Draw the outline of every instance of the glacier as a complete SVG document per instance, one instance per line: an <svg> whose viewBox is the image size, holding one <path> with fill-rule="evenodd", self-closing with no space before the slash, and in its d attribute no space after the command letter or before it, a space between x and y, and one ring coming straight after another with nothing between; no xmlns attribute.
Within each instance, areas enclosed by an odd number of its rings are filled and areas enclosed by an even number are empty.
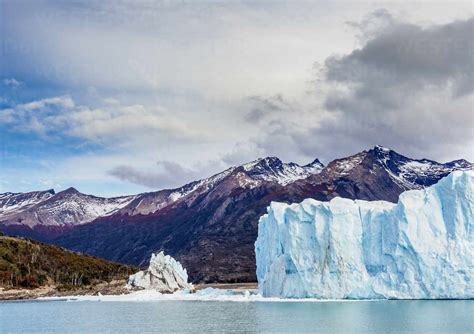
<svg viewBox="0 0 474 334"><path fill-rule="evenodd" d="M474 197L473 189L474 171L458 171L450 174L429 188L407 191L401 194L397 204L381 201L369 201L335 198L328 202L306 199L298 204L271 203L266 214L260 218L255 248L259 291L264 297L341 299L474 299L474 221L473 217Z"/></svg>
<svg viewBox="0 0 474 334"><path fill-rule="evenodd" d="M130 276L127 285L130 289L136 287L148 290L155 290L161 293L172 293L178 290L184 289L193 290L193 285L188 282L188 277L186 269L184 269L180 263L170 256L161 252L157 254L152 254L148 270L140 271Z"/></svg>

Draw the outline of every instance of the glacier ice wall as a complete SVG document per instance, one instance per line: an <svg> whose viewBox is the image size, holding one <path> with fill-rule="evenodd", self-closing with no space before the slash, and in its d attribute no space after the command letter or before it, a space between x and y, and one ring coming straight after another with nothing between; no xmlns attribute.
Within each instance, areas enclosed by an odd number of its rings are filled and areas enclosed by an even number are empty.
<svg viewBox="0 0 474 334"><path fill-rule="evenodd" d="M474 171L452 173L429 188L409 191L402 193L397 204L380 201L373 202L335 198L329 202L324 202L308 199L299 204L287 204L272 202L267 213L260 218L257 240L255 244L259 289L263 296L293 298L352 299L371 299L384 298L419 299L474 298L474 195L473 191Z"/></svg>
<svg viewBox="0 0 474 334"><path fill-rule="evenodd" d="M128 286L156 290L163 293L170 293L180 289L193 289L192 284L188 283L188 277L186 269L183 269L182 265L168 254L166 257L162 251L158 255L152 254L149 266L147 270L137 272L137 273L130 276L128 282Z"/></svg>

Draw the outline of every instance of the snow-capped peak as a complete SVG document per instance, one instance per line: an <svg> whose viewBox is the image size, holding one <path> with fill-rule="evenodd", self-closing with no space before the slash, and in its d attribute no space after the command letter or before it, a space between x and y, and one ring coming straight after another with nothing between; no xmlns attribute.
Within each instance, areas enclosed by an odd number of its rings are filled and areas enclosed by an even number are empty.
<svg viewBox="0 0 474 334"><path fill-rule="evenodd" d="M73 187L70 187L66 189L58 193L58 194L62 193L63 194L80 194L80 193L77 189Z"/></svg>
<svg viewBox="0 0 474 334"><path fill-rule="evenodd" d="M292 162L288 163L284 163L279 159L275 157L267 157L265 158L261 158L243 165L242 166L248 176L255 180L260 180L276 182L282 185L288 184L297 180L306 178L314 174L318 174L324 167L317 158L312 163L302 166Z"/></svg>
<svg viewBox="0 0 474 334"><path fill-rule="evenodd" d="M406 189L419 189L436 183L439 178L443 177L456 170L470 170L474 167L471 163L465 160L457 160L443 164L427 159L410 159L392 150L377 145L372 151L375 157L396 183Z"/></svg>
<svg viewBox="0 0 474 334"><path fill-rule="evenodd" d="M205 179L193 182L172 191L165 201L161 201L155 208L157 210L164 204L169 204L177 201L189 195L209 190L228 176L236 172L235 176L240 187L248 187L252 188L259 185L263 181L274 182L285 185L297 180L306 178L314 174L318 174L325 166L317 159L307 165L301 166L295 163L283 163L278 157L266 157L260 158L236 167L231 167L222 172Z"/></svg>
<svg viewBox="0 0 474 334"><path fill-rule="evenodd" d="M374 150L376 150L384 152L388 152L392 151L392 150L388 148L381 145L375 145Z"/></svg>
<svg viewBox="0 0 474 334"><path fill-rule="evenodd" d="M343 176L347 175L355 168L360 166L366 158L372 159L387 172L392 179L404 189L418 189L435 183L438 179L454 170L472 169L472 164L463 160L459 160L446 164L441 164L428 160L414 160L407 158L388 148L378 145L372 149L361 152L349 157L336 160L327 167L328 170L332 170L336 175ZM257 159L237 167L232 167L209 178L194 182L172 191L163 204L170 204L190 195L194 197L214 187L229 175L234 175L240 187L253 188L265 182L273 182L283 185L287 185L295 181L300 180L319 173L326 168L318 159L308 164L301 166L293 162L285 163L276 157L266 157ZM375 169L368 172L376 173ZM161 205L155 208L160 209Z"/></svg>
<svg viewBox="0 0 474 334"><path fill-rule="evenodd" d="M8 213L26 209L35 205L50 198L56 194L53 189L45 191L36 191L25 193L11 193L11 192L0 194L0 216Z"/></svg>
<svg viewBox="0 0 474 334"><path fill-rule="evenodd" d="M390 149L377 144L376 146L369 150L363 151L349 157L335 160L328 165L327 170L339 177L344 177L353 172L356 168L359 170L365 170L373 174L378 172L376 166L380 167L386 171L391 179L403 189L407 190L414 189L420 189L431 185L435 183L441 178L456 170L469 170L474 168L474 165L465 160L457 160L444 164L426 159L410 159Z"/></svg>
<svg viewBox="0 0 474 334"><path fill-rule="evenodd" d="M235 167L231 167L220 173L214 175L208 178L199 180L199 181L192 182L182 187L176 189L170 194L168 198L173 202L177 201L177 200L190 194L199 189L205 188L205 191L219 182L235 170Z"/></svg>
<svg viewBox="0 0 474 334"><path fill-rule="evenodd" d="M335 160L328 165L328 170L332 171L335 175L340 176L344 176L348 174L363 161L367 154L367 152L363 151L352 156L345 158Z"/></svg>
<svg viewBox="0 0 474 334"><path fill-rule="evenodd" d="M23 225L34 226L38 224L63 226L68 225L76 225L86 223L100 217L109 215L124 207L134 199L134 196L129 196L113 198L104 198L83 194L72 187L57 193L52 190L26 193L22 194L11 194L7 196L0 195L0 221L10 224L15 224L20 221Z"/></svg>

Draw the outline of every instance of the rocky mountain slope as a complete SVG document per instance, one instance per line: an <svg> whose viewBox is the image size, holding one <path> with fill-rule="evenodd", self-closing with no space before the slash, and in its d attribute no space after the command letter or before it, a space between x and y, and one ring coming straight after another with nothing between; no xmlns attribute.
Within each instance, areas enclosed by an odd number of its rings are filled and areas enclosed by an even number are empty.
<svg viewBox="0 0 474 334"><path fill-rule="evenodd" d="M349 157L335 160L325 167L317 160L306 166L282 162L277 158L263 158L241 166L230 168L212 177L191 183L179 188L142 194L122 200L118 206L102 211L107 213L86 224L80 223L61 224L61 216L58 212L51 221L57 220L57 225L47 225L38 220L33 224L18 221L18 217L25 217L24 213L18 214L17 221L0 217L0 229L10 233L26 235L56 243L67 248L102 257L114 261L145 266L151 254L155 252L164 251L180 261L187 270L192 282L235 282L256 281L254 245L257 235L258 218L263 214L271 201L299 202L306 198L328 200L337 196L354 199L397 201L399 194L408 189L418 189L433 184L454 170L472 169L473 165L463 160L442 164L428 160L413 160L379 146ZM55 196L25 211L33 214L43 203L53 200Z"/></svg>

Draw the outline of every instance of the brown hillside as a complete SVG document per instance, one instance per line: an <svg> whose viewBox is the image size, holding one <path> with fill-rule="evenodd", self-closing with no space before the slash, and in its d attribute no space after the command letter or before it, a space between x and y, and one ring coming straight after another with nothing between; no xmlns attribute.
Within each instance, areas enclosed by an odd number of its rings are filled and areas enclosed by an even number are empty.
<svg viewBox="0 0 474 334"><path fill-rule="evenodd" d="M53 286L62 287L66 289L97 284L103 282L109 282L115 279L124 279L139 269L135 267L109 262L99 258L75 253L56 246L46 244L25 238L17 238L0 235L0 287L9 288L35 288L43 286Z"/></svg>

